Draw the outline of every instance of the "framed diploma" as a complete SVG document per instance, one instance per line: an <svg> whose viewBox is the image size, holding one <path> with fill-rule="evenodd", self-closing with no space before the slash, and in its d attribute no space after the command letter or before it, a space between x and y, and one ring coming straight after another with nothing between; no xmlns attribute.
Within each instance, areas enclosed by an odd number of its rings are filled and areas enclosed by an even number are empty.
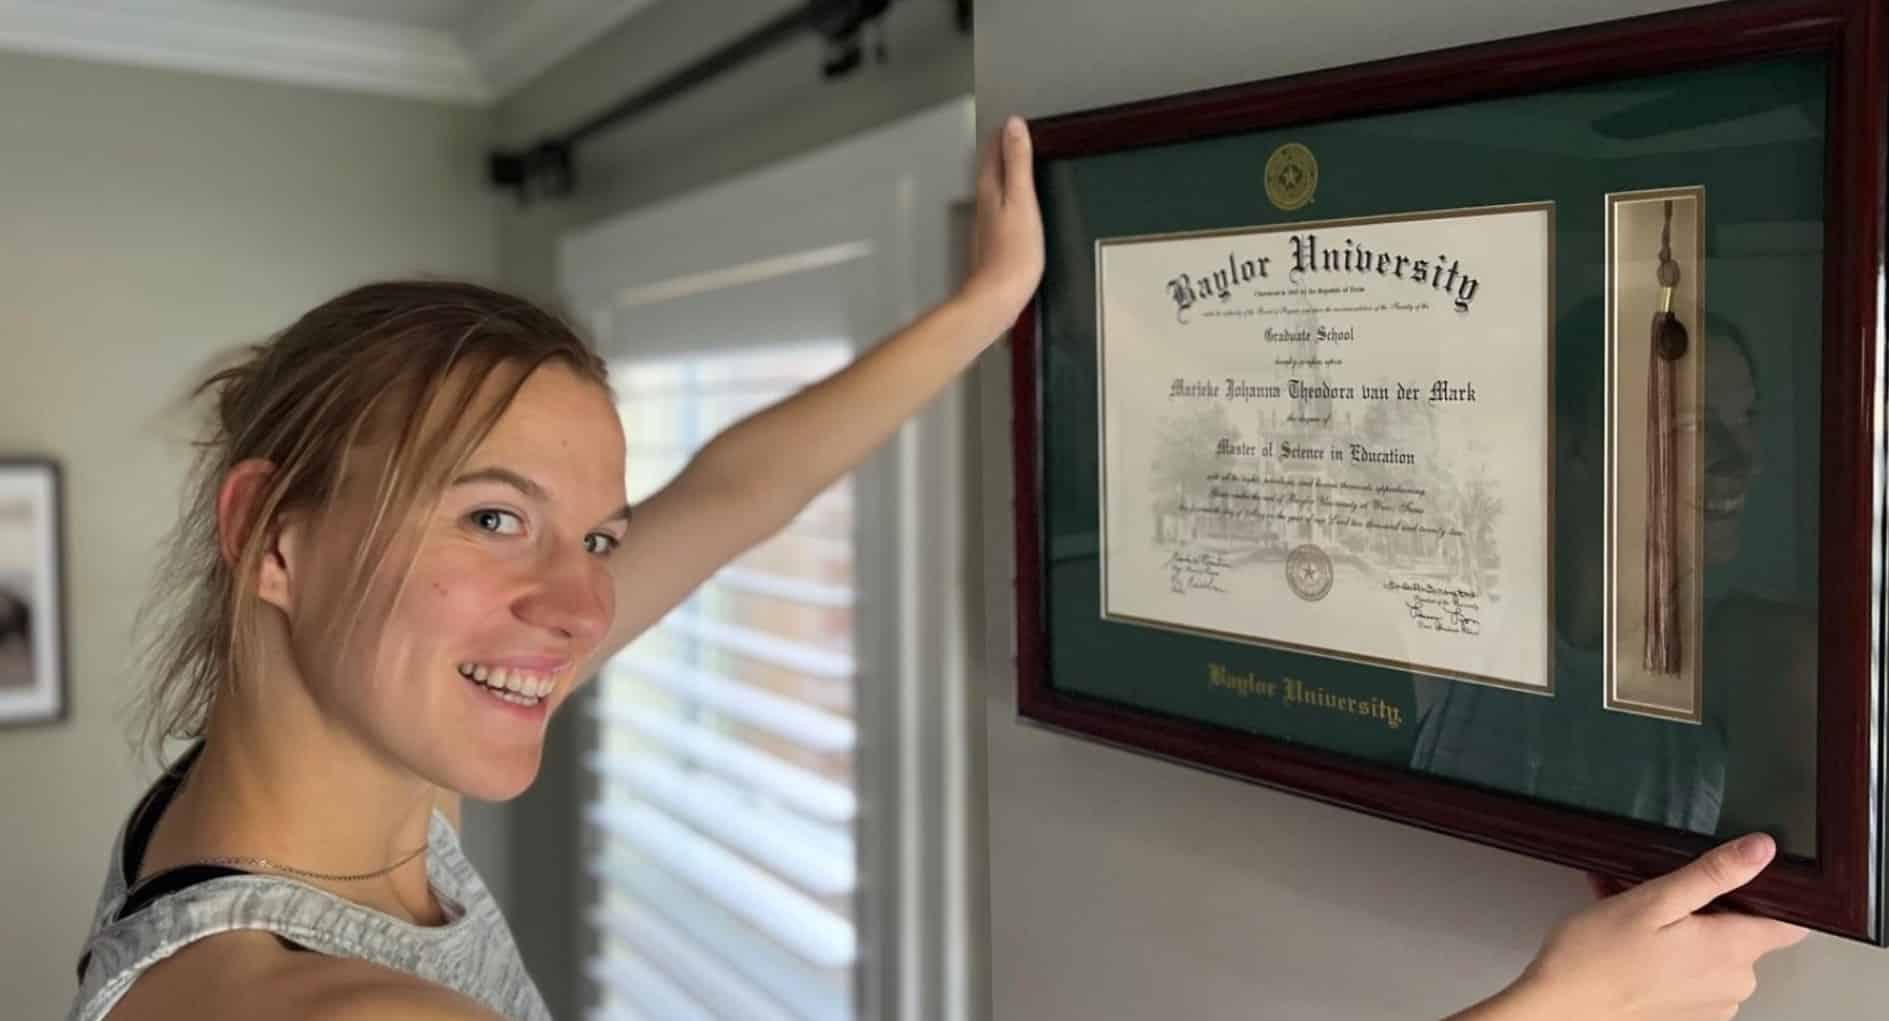
<svg viewBox="0 0 1889 1021"><path fill-rule="evenodd" d="M1885 429L1882 387L1886 86L1885 9L1873 0L1725 4L1046 119L1033 124L1049 248L1044 284L1014 330L1020 714L1042 725L1625 880L1665 873L1723 838L1762 829L1778 838L1781 860L1736 900L1739 907L1885 946L1883 570Z"/></svg>

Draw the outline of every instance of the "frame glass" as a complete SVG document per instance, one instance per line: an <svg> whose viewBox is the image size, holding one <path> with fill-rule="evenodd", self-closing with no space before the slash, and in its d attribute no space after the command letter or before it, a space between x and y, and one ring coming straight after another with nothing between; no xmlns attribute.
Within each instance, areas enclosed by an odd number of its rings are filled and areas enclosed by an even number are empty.
<svg viewBox="0 0 1889 1021"><path fill-rule="evenodd" d="M1599 873L1635 880L1668 871L1724 837L1760 828L1778 837L1782 860L1738 897L1740 907L1883 946L1881 380L1885 109L1884 10L1863 0L1718 5L1045 119L1033 125L1049 249L1044 284L1014 330L1020 714L1041 724Z"/></svg>

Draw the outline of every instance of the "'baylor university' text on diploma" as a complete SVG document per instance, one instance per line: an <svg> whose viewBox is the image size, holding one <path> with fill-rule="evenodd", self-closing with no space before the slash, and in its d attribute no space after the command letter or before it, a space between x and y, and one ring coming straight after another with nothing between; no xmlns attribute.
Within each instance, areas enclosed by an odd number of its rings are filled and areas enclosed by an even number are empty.
<svg viewBox="0 0 1889 1021"><path fill-rule="evenodd" d="M1106 239L1097 243L1103 616L1111 618L1544 693L1551 692L1550 516L1553 207L1535 203L1184 235Z"/></svg>

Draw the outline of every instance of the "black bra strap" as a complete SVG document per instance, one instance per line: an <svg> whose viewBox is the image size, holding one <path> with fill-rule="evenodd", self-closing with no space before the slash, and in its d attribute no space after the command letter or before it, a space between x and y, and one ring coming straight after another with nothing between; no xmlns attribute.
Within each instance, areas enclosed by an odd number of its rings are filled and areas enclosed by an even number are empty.
<svg viewBox="0 0 1889 1021"><path fill-rule="evenodd" d="M128 918L158 899L198 884L219 878L253 874L244 870L214 865L185 865L155 874L130 894L113 917L114 922Z"/></svg>
<svg viewBox="0 0 1889 1021"><path fill-rule="evenodd" d="M120 865L123 880L129 887L136 879L155 827L202 750L204 743L200 740L167 768L135 807L125 834Z"/></svg>
<svg viewBox="0 0 1889 1021"><path fill-rule="evenodd" d="M198 741L164 772L135 807L126 830L120 865L125 883L130 884L139 871L155 827L202 750L203 742ZM185 865L154 874L131 888L126 898L112 918L113 923L129 917L155 901L201 883L228 876L254 874L244 870L214 865ZM308 948L277 935L277 940L288 950L311 952ZM79 959L77 970L81 983L90 958L89 951Z"/></svg>

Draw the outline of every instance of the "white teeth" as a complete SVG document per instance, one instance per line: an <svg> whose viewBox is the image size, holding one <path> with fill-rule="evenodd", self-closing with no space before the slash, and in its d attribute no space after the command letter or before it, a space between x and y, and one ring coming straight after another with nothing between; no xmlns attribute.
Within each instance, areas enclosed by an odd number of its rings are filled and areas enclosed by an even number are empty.
<svg viewBox="0 0 1889 1021"><path fill-rule="evenodd" d="M478 664L465 663L458 666L458 672L465 678L478 682L495 695L520 704L534 705L553 690L556 681L550 676L504 667L490 667Z"/></svg>
<svg viewBox="0 0 1889 1021"><path fill-rule="evenodd" d="M497 698L522 706L536 706L542 700L488 687L487 690L489 694Z"/></svg>

